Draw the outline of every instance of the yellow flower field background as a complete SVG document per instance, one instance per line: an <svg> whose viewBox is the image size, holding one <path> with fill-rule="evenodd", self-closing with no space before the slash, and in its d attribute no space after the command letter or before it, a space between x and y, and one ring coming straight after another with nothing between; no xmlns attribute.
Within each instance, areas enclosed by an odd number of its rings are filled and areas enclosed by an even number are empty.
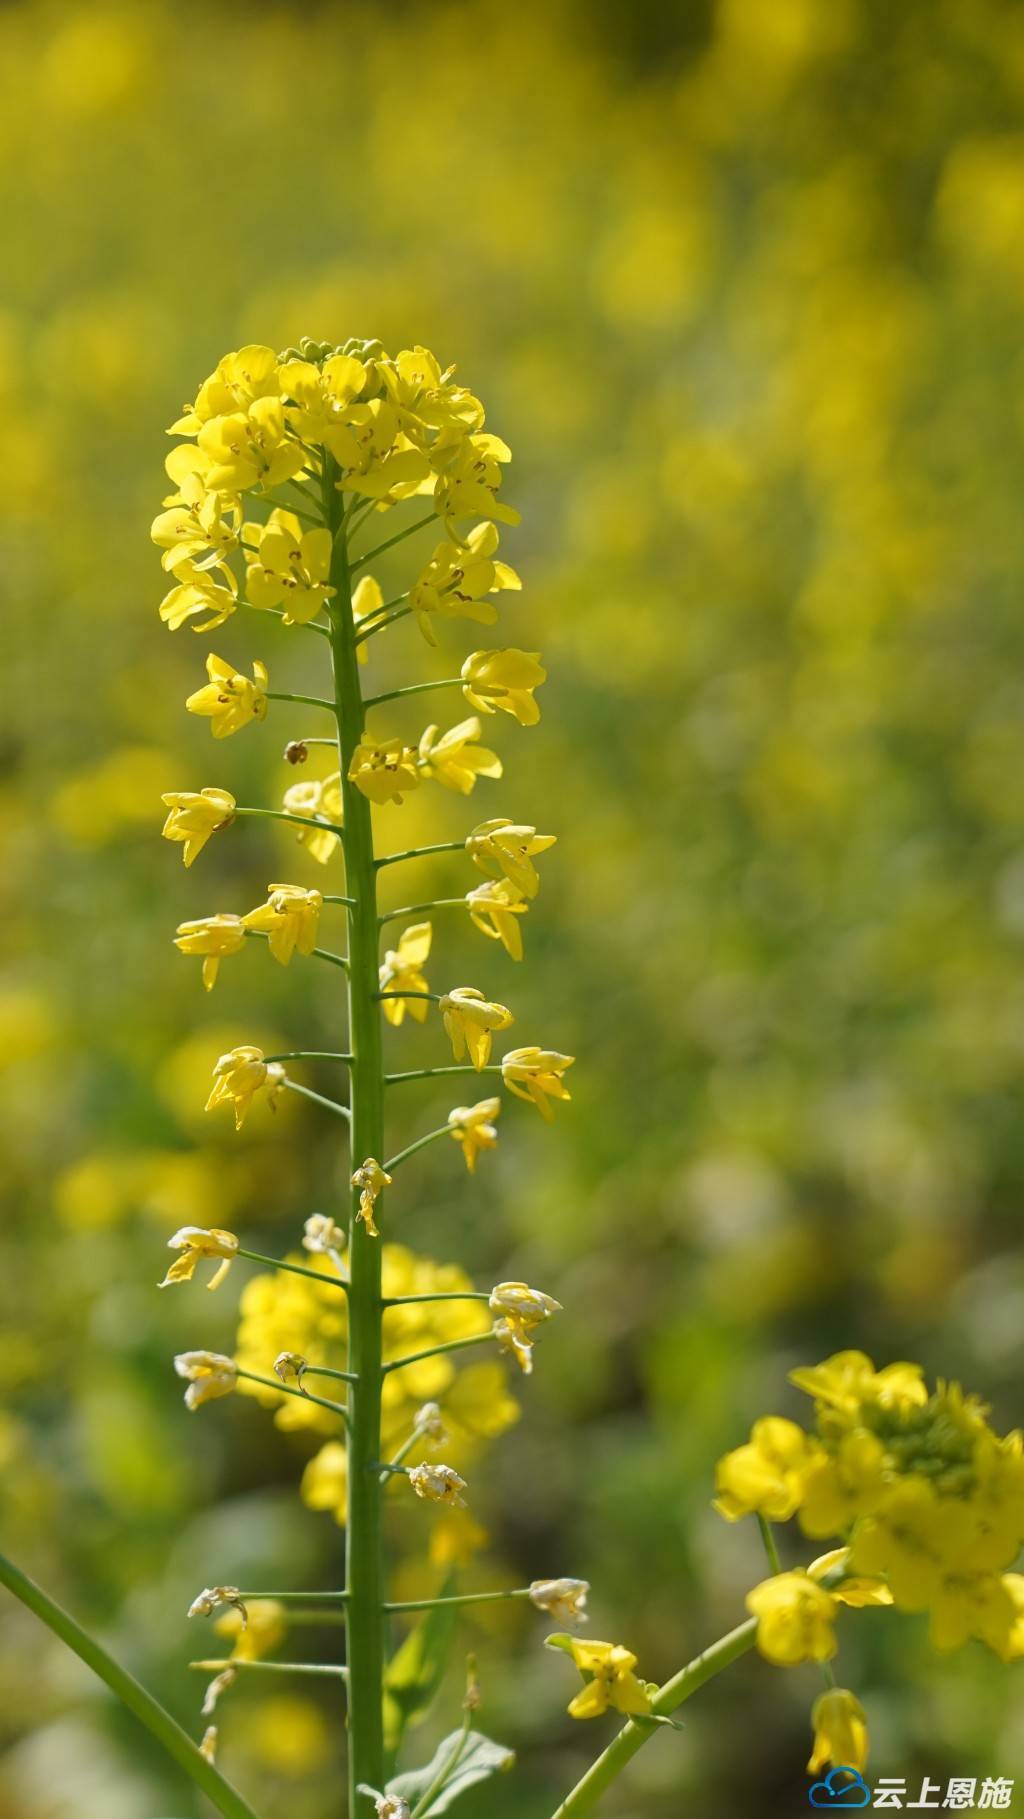
<svg viewBox="0 0 1024 1819"><path fill-rule="evenodd" d="M432 347L479 396L515 453L502 493L524 516L501 540L525 591L500 597L501 641L544 654L540 729L486 723L509 778L478 781L472 807L556 832L523 968L458 917L435 922L433 973L515 999L518 1029L580 1057L553 1131L513 1098L472 1182L454 1145L434 1144L386 1206L384 1240L473 1276L542 1283L567 1309L539 1341L533 1377L473 1364L454 1422L473 1518L435 1534L425 1507L398 1510L402 1597L418 1597L454 1555L495 1587L563 1573L592 1581L590 1634L621 1639L659 1680L735 1621L763 1566L753 1523L728 1528L712 1510L714 1465L767 1409L795 1414L786 1371L851 1345L982 1390L1002 1431L1022 1417L1024 1113L1024 18L998 0L692 0L678 5L208 6L54 4L0 9L0 188L6 259L0 309L4 691L0 815L6 960L0 978L4 1220L0 1242L0 1538L198 1733L203 1680L185 1665L224 1646L184 1613L203 1584L338 1584L342 1542L327 1468L295 1489L325 1434L237 1396L190 1415L169 1360L187 1345L233 1350L239 1291L251 1342L289 1343L252 1265L239 1260L222 1289L155 1293L176 1227L229 1227L258 1252L286 1253L309 1212L333 1210L346 1167L334 1128L293 1097L245 1122L202 1112L212 1061L229 1047L344 1047L341 993L298 955L286 974L249 942L207 994L170 937L185 918L260 903L271 879L324 888L324 873L283 826L239 820L187 872L159 835L162 791L225 786L242 802L276 802L295 779L283 745L322 724L283 702L227 750L181 708L213 651L298 693L314 688L311 654L276 621L170 636L156 614L166 585L150 538L170 423L226 348L358 335ZM0 1599L0 1819L202 1819L197 1797L45 1631ZM975 1644L940 1660L917 1618L841 1631L842 1678L870 1712L874 1772L1024 1775L1023 1682ZM804 1804L813 1667L782 1671L751 1658L641 1753L622 1798L632 1819L696 1811L783 1815ZM543 1620L521 1604L484 1606L461 1627L451 1684L420 1734L423 1757L453 1724L464 1652L476 1650L487 1731L520 1750L517 1773L467 1797L459 1814L540 1819L590 1760L596 1732L567 1718L565 1664L542 1650ZM274 1819L320 1819L337 1784L344 1702L298 1681L254 1675L224 1704L220 1762ZM426 790L378 815L388 846L454 839L466 806ZM392 1149L445 1118L453 1095L424 1082L393 1099ZM383 689L426 670L413 619L372 659ZM399 1067L437 1059L437 1027L385 1030ZM426 894L460 893L477 881L457 854L438 863ZM405 701L394 729L414 742L429 715ZM387 907L424 894L403 867Z"/></svg>

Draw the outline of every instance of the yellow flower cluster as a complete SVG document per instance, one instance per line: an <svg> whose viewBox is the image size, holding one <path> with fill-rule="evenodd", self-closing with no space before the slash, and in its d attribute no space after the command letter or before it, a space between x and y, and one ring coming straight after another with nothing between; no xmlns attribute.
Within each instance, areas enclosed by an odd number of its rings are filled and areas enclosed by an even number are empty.
<svg viewBox="0 0 1024 1819"><path fill-rule="evenodd" d="M841 1538L845 1545L804 1571L780 1574L754 1589L747 1602L759 1621L759 1647L770 1659L786 1664L808 1659L826 1660L835 1651L833 1625L840 1604L892 1603L901 1610L928 1613L933 1646L945 1650L979 1638L1007 1662L1024 1655L1024 1575L1010 1571L1024 1542L1024 1440L1018 1431L1001 1437L989 1425L985 1406L954 1384L940 1383L930 1391L918 1365L899 1363L880 1370L861 1352L849 1351L792 1374L792 1381L815 1400L815 1431L809 1432L790 1420L772 1417L756 1422L748 1443L725 1456L717 1465L717 1509L731 1521L753 1512L772 1522L796 1517L806 1536Z"/></svg>
<svg viewBox="0 0 1024 1819"><path fill-rule="evenodd" d="M298 1354L307 1364L332 1363L345 1353L348 1325L346 1296L338 1291L336 1270L326 1255L313 1253L302 1260L324 1277L323 1287L306 1277L283 1271L253 1275L242 1292L235 1358L238 1368L266 1377L281 1352ZM384 1380L381 1443L383 1457L390 1457L408 1436L424 1403L434 1401L443 1404L445 1460L458 1466L470 1459L483 1441L498 1436L517 1420L519 1409L506 1387L504 1367L494 1359L457 1369L457 1358L442 1354L387 1373ZM237 1389L275 1410L275 1424L285 1429L308 1429L328 1439L305 1469L302 1496L311 1508L328 1510L343 1522L348 1461L338 1418L317 1404L241 1378ZM459 1338L488 1335L493 1317L483 1302L455 1300L417 1303L388 1308L384 1315L383 1356L386 1363ZM454 1265L439 1265L396 1244L384 1242L381 1254L383 1296L459 1293L473 1286L464 1271Z"/></svg>

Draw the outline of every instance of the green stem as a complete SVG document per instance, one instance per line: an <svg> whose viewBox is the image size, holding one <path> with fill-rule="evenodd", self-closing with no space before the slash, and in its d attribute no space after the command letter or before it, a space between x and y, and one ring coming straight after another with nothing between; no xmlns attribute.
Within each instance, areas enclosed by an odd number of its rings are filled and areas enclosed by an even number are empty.
<svg viewBox="0 0 1024 1819"><path fill-rule="evenodd" d="M299 1095L347 1120L351 1119L350 1107L331 1100L312 1089L290 1079L286 1078L283 1084L286 1089Z"/></svg>
<svg viewBox="0 0 1024 1819"><path fill-rule="evenodd" d="M300 1606L313 1605L325 1601L344 1602L347 1598L346 1591L239 1591L238 1596L242 1603L248 1603L260 1600L274 1601L285 1605L296 1605Z"/></svg>
<svg viewBox="0 0 1024 1819"><path fill-rule="evenodd" d="M652 1702L651 1710L654 1715L669 1715L704 1685L754 1646L758 1620L751 1618L719 1639L662 1686ZM632 1758L658 1727L630 1720L558 1807L552 1819L580 1819L580 1815L590 1812Z"/></svg>
<svg viewBox="0 0 1024 1819"><path fill-rule="evenodd" d="M384 1363L382 1369L385 1374L436 1356L466 1348L467 1346L478 1345L491 1339L492 1335L489 1330L483 1333L461 1337L401 1358Z"/></svg>
<svg viewBox="0 0 1024 1819"><path fill-rule="evenodd" d="M385 1075L385 1084L389 1085L402 1082L436 1077L472 1074L497 1074L501 1072L500 1064L487 1064L480 1070L471 1063L460 1063L440 1066L421 1068Z"/></svg>
<svg viewBox="0 0 1024 1819"><path fill-rule="evenodd" d="M346 1424L350 1425L349 1411L344 1405L317 1396L311 1392L292 1388L275 1379L269 1379L258 1374L237 1368L237 1377L253 1382L276 1392L314 1403L342 1419Z"/></svg>
<svg viewBox="0 0 1024 1819"><path fill-rule="evenodd" d="M142 1723L226 1819L256 1819L255 1813L212 1763L207 1762L194 1742L170 1714L67 1613L37 1585L4 1556L0 1554L0 1582L50 1628L107 1686Z"/></svg>
<svg viewBox="0 0 1024 1819"><path fill-rule="evenodd" d="M417 999L436 1003L440 1003L442 994L427 991L423 992L406 990L395 990L393 991L378 991L375 995L378 1001L391 1000L402 1000Z"/></svg>
<svg viewBox="0 0 1024 1819"><path fill-rule="evenodd" d="M351 1384L359 1381L353 1372L339 1370L332 1367L316 1366L308 1363L303 1371L303 1378L307 1375L321 1375L334 1379L343 1381Z"/></svg>
<svg viewBox="0 0 1024 1819"><path fill-rule="evenodd" d="M311 951L311 957L316 957L347 970L349 960L345 957L315 946ZM247 938L268 941L270 936L266 931L246 928L244 932Z"/></svg>
<svg viewBox="0 0 1024 1819"><path fill-rule="evenodd" d="M347 1283L344 1278L328 1275L281 1259L277 1259L239 1247L238 1256L270 1267L275 1270L282 1270L307 1277L320 1284L335 1286L347 1291Z"/></svg>
<svg viewBox="0 0 1024 1819"><path fill-rule="evenodd" d="M388 1476L399 1469L412 1450L423 1437L427 1430L422 1424L416 1422L407 1438L398 1448L389 1463L381 1469L379 1476L381 1484L386 1483ZM386 1610L393 1609L391 1605L384 1605Z"/></svg>
<svg viewBox="0 0 1024 1819"><path fill-rule="evenodd" d="M459 839L406 849L393 854L383 856L374 861L378 869L406 860L443 853L465 850L465 839Z"/></svg>
<svg viewBox="0 0 1024 1819"><path fill-rule="evenodd" d="M489 1591L415 1600L391 1601L385 1607L389 1614L417 1612L440 1607L453 1607L516 1599L527 1599L530 1595L529 1588L516 1588L505 1591Z"/></svg>
<svg viewBox="0 0 1024 1819"><path fill-rule="evenodd" d="M323 903L328 904L339 905L349 908L354 907L354 900L346 895L330 894L323 894Z"/></svg>
<svg viewBox="0 0 1024 1819"><path fill-rule="evenodd" d="M229 1667L244 1670L346 1678L346 1669L341 1665L333 1664L282 1662L229 1657L217 1659L191 1661L187 1664L191 1670L218 1673Z"/></svg>
<svg viewBox="0 0 1024 1819"><path fill-rule="evenodd" d="M402 907L380 915L378 919L380 926L397 919L433 910L440 907L467 907L465 897L441 899Z"/></svg>
<svg viewBox="0 0 1024 1819"><path fill-rule="evenodd" d="M419 1304L432 1302L457 1300L462 1301L472 1300L489 1301L489 1293L485 1291L447 1291L438 1293L419 1294L386 1298L382 1305L386 1308L398 1306Z"/></svg>
<svg viewBox="0 0 1024 1819"><path fill-rule="evenodd" d="M391 625L414 611L413 606L405 605L386 615L375 618L372 624L367 625L364 630L362 622L355 642L361 644L381 630L386 629Z"/></svg>
<svg viewBox="0 0 1024 1819"><path fill-rule="evenodd" d="M299 693L266 691L267 700L283 701L311 706L332 712L336 712L335 703L323 698Z"/></svg>
<svg viewBox="0 0 1024 1819"><path fill-rule="evenodd" d="M430 524L438 524L436 514L432 512L399 532L356 559L349 567L346 549L346 583L355 574L386 551Z"/></svg>
<svg viewBox="0 0 1024 1819"><path fill-rule="evenodd" d="M770 1524L759 1512L757 1520L765 1553L774 1575L780 1574L782 1569L773 1531Z"/></svg>
<svg viewBox="0 0 1024 1819"><path fill-rule="evenodd" d="M383 1164L384 1172L390 1173L410 1157L442 1137L451 1134L452 1126L447 1124L424 1135L399 1152ZM396 1301L391 1301L387 1305L396 1305Z"/></svg>
<svg viewBox="0 0 1024 1819"><path fill-rule="evenodd" d="M421 1815L428 1813L433 1802L450 1781L466 1749L472 1721L472 1708L468 1703L465 1707L461 1731L449 1756L442 1764L432 1782L428 1785L412 1810L409 1819L421 1819Z"/></svg>
<svg viewBox="0 0 1024 1819"><path fill-rule="evenodd" d="M385 1766L382 1708L384 1664L383 1573L380 1490L375 1462L379 1458L382 1372L381 1248L358 1217L359 1189L351 1190L349 1240L349 1364L359 1379L351 1397L346 1524L346 1582L348 1586L349 1748L349 1819L368 1810L359 1785L382 1786ZM349 778L353 755L362 737L365 724L351 602L351 575L380 550L351 565L342 503L335 486L334 464L324 452L323 468L324 515L334 535L330 579L337 592L328 604L343 807L346 882L356 904L349 912L349 1029L353 1061L351 1065L352 1158L378 1157L384 1153L384 1107L381 1017L374 995L379 986L376 884L370 802ZM401 540L402 532L381 548Z"/></svg>
<svg viewBox="0 0 1024 1819"><path fill-rule="evenodd" d="M298 622L292 621L293 628L300 630L310 630L325 637L329 635L326 626L313 621ZM257 607L248 601L242 601L242 605L255 612L276 617L283 621L286 616L283 610L269 607Z"/></svg>
<svg viewBox="0 0 1024 1819"><path fill-rule="evenodd" d="M343 831L342 827L316 815L301 816L288 811L271 809L260 807L246 807L236 806L232 816L254 816L272 818L291 823L307 830L318 828L330 831L340 837ZM299 743L324 743L335 744L333 740L306 740Z"/></svg>
<svg viewBox="0 0 1024 1819"><path fill-rule="evenodd" d="M351 1054L342 1052L328 1051L287 1051L263 1057L266 1063L279 1062L290 1060L328 1060L350 1064L352 1060Z"/></svg>

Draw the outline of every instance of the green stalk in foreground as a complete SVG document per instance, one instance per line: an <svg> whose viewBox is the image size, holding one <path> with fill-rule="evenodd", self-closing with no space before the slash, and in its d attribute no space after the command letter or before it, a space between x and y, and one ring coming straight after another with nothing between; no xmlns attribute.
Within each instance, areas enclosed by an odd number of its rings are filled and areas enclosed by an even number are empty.
<svg viewBox="0 0 1024 1819"><path fill-rule="evenodd" d="M381 1248L357 1216L359 1195L352 1189L349 1228L349 1369L356 1377L351 1390L346 1548L348 1666L349 1814L354 1816L363 1804L358 1784L381 1785L384 1777L382 1690L384 1667L383 1573L379 1474L382 1333ZM351 1127L350 1174L366 1158L384 1155L383 1110L384 1089L378 992L378 916L370 801L349 778L353 756L363 734L364 712L357 662L346 524L335 466L324 450L323 511L333 537L330 626L343 809L343 836L349 928L348 981Z"/></svg>
<svg viewBox="0 0 1024 1819"><path fill-rule="evenodd" d="M0 1582L50 1628L110 1689L144 1725L226 1819L257 1819L251 1808L174 1719L96 1640L87 1634L70 1615L7 1558L0 1553Z"/></svg>

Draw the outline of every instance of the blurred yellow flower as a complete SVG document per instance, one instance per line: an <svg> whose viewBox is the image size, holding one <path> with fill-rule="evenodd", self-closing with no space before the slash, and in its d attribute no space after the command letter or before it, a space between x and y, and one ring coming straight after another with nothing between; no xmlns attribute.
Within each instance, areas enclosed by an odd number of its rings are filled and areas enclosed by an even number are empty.
<svg viewBox="0 0 1024 1819"><path fill-rule="evenodd" d="M384 604L383 595L379 584L373 576L365 574L358 581L352 594L352 613L357 633L363 621L378 613ZM369 659L368 643L364 640L357 644L357 658L360 664L365 664Z"/></svg>
<svg viewBox="0 0 1024 1819"><path fill-rule="evenodd" d="M778 1417L765 1417L754 1423L749 1443L731 1452L719 1461L716 1470L716 1498L714 1507L731 1522L756 1511L771 1521L786 1521L796 1512L803 1494L805 1470L818 1451L812 1439L795 1423Z"/></svg>
<svg viewBox="0 0 1024 1819"><path fill-rule="evenodd" d="M816 1700L811 1713L811 1721L814 1737L812 1754L807 1764L808 1774L818 1774L830 1764L862 1770L868 1760L869 1744L866 1714L861 1704L849 1690L831 1686Z"/></svg>
<svg viewBox="0 0 1024 1819"><path fill-rule="evenodd" d="M571 1578L534 1580L529 1587L530 1600L536 1609L546 1612L557 1620L570 1623L587 1623L585 1608L590 1587L587 1581Z"/></svg>
<svg viewBox="0 0 1024 1819"><path fill-rule="evenodd" d="M178 1230L168 1241L168 1248L182 1253L169 1267L165 1278L158 1286L163 1287L190 1280L194 1274L198 1263L205 1258L221 1258L220 1265L207 1284L208 1290L216 1289L227 1273L239 1247L239 1240L235 1234L218 1228L205 1229L193 1226L187 1226Z"/></svg>
<svg viewBox="0 0 1024 1819"><path fill-rule="evenodd" d="M512 959L519 961L523 959L523 938L517 918L527 914L529 905L517 887L507 878L488 881L467 893L466 901L474 925L489 938L499 940Z"/></svg>
<svg viewBox="0 0 1024 1819"><path fill-rule="evenodd" d="M177 1375L188 1382L184 1400L188 1410L194 1411L210 1400L218 1399L234 1391L237 1385L237 1367L232 1359L222 1354L199 1350L175 1355L174 1366Z"/></svg>
<svg viewBox="0 0 1024 1819"><path fill-rule="evenodd" d="M234 796L227 790L210 787L198 792L171 792L163 794L161 799L169 811L161 831L164 838L184 843L183 860L189 868L213 834L229 825L233 818L236 805Z"/></svg>
<svg viewBox="0 0 1024 1819"><path fill-rule="evenodd" d="M794 1570L769 1578L752 1589L746 1596L747 1609L758 1619L757 1648L767 1659L779 1666L794 1666L806 1661L828 1661L835 1654L837 1645L833 1627L837 1609L835 1600L804 1571Z"/></svg>
<svg viewBox="0 0 1024 1819"><path fill-rule="evenodd" d="M540 720L540 709L534 699L534 690L546 680L547 672L540 663L539 654L508 648L473 652L462 664L463 693L471 706L482 712L493 713L499 709L510 714L523 726L533 726Z"/></svg>
<svg viewBox="0 0 1024 1819"><path fill-rule="evenodd" d="M221 959L240 951L246 940L245 924L241 917L228 913L218 913L211 916L187 921L178 926L174 944L186 955L203 956L202 980L205 989L210 992L215 984Z"/></svg>
<svg viewBox="0 0 1024 1819"><path fill-rule="evenodd" d="M428 726L420 738L418 752L418 765L421 772L449 789L466 794L471 792L479 775L497 779L504 773L501 759L486 747L477 745L481 731L479 719L473 715L441 735L438 725Z"/></svg>
<svg viewBox="0 0 1024 1819"><path fill-rule="evenodd" d="M274 1649L287 1633L287 1608L276 1599L247 1599L244 1616L237 1607L229 1607L216 1618L213 1625L215 1633L232 1641L231 1660L261 1660Z"/></svg>
<svg viewBox="0 0 1024 1819"><path fill-rule="evenodd" d="M472 1106L458 1106L448 1113L448 1122L452 1136L461 1146L468 1171L474 1174L478 1155L483 1151L495 1148L498 1140L495 1122L501 1112L501 1100L496 1096L483 1099Z"/></svg>
<svg viewBox="0 0 1024 1819"><path fill-rule="evenodd" d="M231 665L211 652L207 659L208 684L188 697L185 704L188 711L211 720L211 727L214 737L223 738L239 730L253 720L263 720L267 711L267 670L260 660L254 661L252 679L234 671Z"/></svg>
<svg viewBox="0 0 1024 1819"><path fill-rule="evenodd" d="M383 742L362 741L354 750L348 776L370 800L377 803L394 802L401 805L404 793L418 787L420 780L415 751L396 738Z"/></svg>
<svg viewBox="0 0 1024 1819"><path fill-rule="evenodd" d="M551 848L556 842L556 835L539 835L533 826L514 823L506 818L496 818L479 823L467 838L466 849L478 868L492 879L505 878L528 899L536 897L540 881L538 872L532 862L533 857Z"/></svg>
<svg viewBox="0 0 1024 1819"><path fill-rule="evenodd" d="M288 965L295 949L305 956L311 955L316 945L323 900L320 891L289 884L270 884L268 900L241 918L246 929L267 934L270 953L281 965Z"/></svg>
<svg viewBox="0 0 1024 1819"><path fill-rule="evenodd" d="M304 779L289 786L284 792L282 806L289 814L309 818L311 822L309 830L300 830L296 839L317 863L326 864L339 846L339 836L329 829L315 826L315 818L320 817L338 826L342 825L343 813L340 772L336 771L321 779Z"/></svg>
<svg viewBox="0 0 1024 1819"><path fill-rule="evenodd" d="M481 1071L490 1058L493 1034L507 1029L514 1020L512 1013L503 1005L486 1000L477 988L458 987L441 997L439 1007L452 1045L455 1062L461 1061L467 1050L475 1070Z"/></svg>
<svg viewBox="0 0 1024 1819"><path fill-rule="evenodd" d="M208 1111L227 1103L233 1105L236 1129L240 1130L257 1093L265 1091L269 1107L273 1109L276 1100L283 1088L286 1077L284 1068L278 1063L266 1063L262 1049L251 1045L241 1045L221 1056L214 1067L214 1085L204 1107Z"/></svg>
<svg viewBox="0 0 1024 1819"><path fill-rule="evenodd" d="M571 1095L563 1084L561 1076L574 1061L574 1057L532 1046L511 1050L502 1057L501 1068L503 1082L513 1094L534 1104L545 1119L549 1121L554 1117L548 1099L570 1101Z"/></svg>
<svg viewBox="0 0 1024 1819"><path fill-rule="evenodd" d="M421 970L431 950L432 928L430 921L408 925L402 932L396 949L387 950L379 968L379 985L381 991L388 994L406 992L423 995L429 991L428 981ZM387 996L381 1004L387 1021L397 1028L403 1023L406 1012L419 1022L424 1022L430 1009L429 999L424 996Z"/></svg>
<svg viewBox="0 0 1024 1819"><path fill-rule="evenodd" d="M314 619L337 590L328 584L333 543L329 529L317 527L304 532L297 517L286 509L274 508L265 524L248 523L243 527L242 540L252 552L246 567L246 597L255 608L284 608L284 623L305 624Z"/></svg>

